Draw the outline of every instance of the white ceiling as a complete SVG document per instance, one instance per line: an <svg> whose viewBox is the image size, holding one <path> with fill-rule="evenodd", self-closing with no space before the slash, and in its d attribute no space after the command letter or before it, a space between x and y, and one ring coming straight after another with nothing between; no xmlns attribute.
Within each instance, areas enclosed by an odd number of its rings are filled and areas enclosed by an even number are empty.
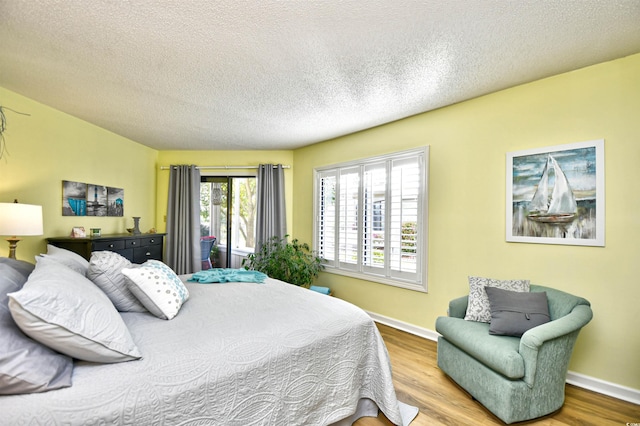
<svg viewBox="0 0 640 426"><path fill-rule="evenodd" d="M0 0L0 86L28 97L156 149L292 149L375 126L530 81L640 52L640 0L214 0L62 0Z"/></svg>

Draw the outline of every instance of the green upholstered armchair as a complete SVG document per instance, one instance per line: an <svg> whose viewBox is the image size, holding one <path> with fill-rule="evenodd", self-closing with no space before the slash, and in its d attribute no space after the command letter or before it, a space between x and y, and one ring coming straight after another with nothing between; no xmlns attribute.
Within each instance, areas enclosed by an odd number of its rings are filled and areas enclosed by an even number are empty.
<svg viewBox="0 0 640 426"><path fill-rule="evenodd" d="M543 286L531 285L531 292L546 291L551 321L526 331L521 337L489 335L489 324L464 320L468 296L452 300L449 306L449 316L436 319L436 329L441 335L438 340L438 367L506 424L531 419L552 413L563 406L565 395L565 382L569 362L579 331L592 319L593 313L587 300L564 292Z"/></svg>

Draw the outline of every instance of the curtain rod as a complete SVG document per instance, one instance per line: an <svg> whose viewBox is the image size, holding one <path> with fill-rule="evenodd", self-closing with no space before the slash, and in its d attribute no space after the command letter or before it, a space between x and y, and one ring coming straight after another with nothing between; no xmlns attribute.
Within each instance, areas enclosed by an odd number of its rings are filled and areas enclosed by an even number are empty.
<svg viewBox="0 0 640 426"><path fill-rule="evenodd" d="M197 169L251 169L256 169L260 166L256 165L254 166L196 166ZM162 170L169 170L171 166L160 166L161 171ZM289 169L292 167L289 165L282 165L283 169ZM273 167L274 169L278 166L274 165Z"/></svg>

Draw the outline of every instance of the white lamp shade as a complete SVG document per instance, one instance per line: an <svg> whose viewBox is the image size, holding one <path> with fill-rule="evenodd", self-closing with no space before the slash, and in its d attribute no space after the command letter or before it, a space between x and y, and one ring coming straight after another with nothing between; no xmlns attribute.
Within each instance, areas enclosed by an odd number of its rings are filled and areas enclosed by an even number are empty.
<svg viewBox="0 0 640 426"><path fill-rule="evenodd" d="M7 236L19 236L42 235L43 231L42 206L16 203L0 203L0 235Z"/></svg>

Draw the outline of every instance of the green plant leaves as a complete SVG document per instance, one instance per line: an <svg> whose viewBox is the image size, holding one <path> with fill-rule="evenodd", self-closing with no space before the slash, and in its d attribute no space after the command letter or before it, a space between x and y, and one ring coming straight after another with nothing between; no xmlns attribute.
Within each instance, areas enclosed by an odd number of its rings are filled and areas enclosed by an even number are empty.
<svg viewBox="0 0 640 426"><path fill-rule="evenodd" d="M275 236L268 240L257 252L250 254L243 260L242 265L246 270L254 270L262 272L273 278L278 279L293 284L307 287L311 285L318 274L324 268L323 259L311 250L310 246L306 243L300 243L297 239L287 242L288 234L283 238Z"/></svg>

